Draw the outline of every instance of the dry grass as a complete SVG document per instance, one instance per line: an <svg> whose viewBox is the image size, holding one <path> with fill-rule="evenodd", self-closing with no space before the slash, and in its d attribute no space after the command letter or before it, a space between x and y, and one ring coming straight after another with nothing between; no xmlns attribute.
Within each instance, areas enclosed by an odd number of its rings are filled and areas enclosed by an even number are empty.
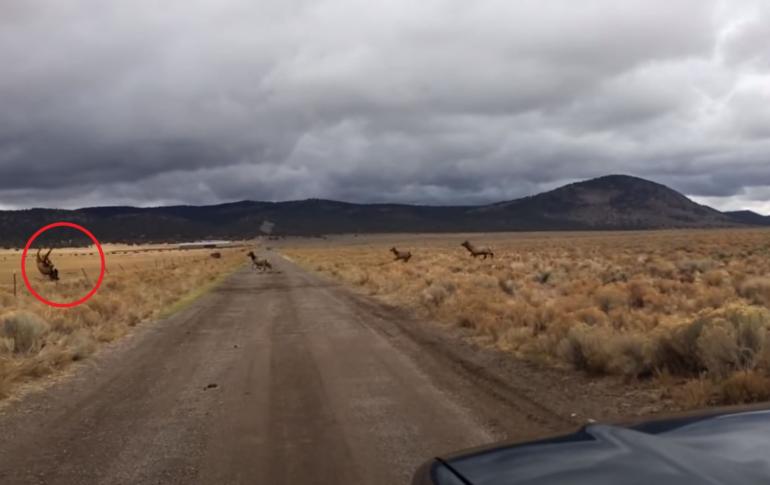
<svg viewBox="0 0 770 485"><path fill-rule="evenodd" d="M618 233L519 234L470 236L470 240L494 247L496 258L488 260L472 259L459 245L468 235L384 237L356 241L341 239L282 248L283 253L305 266L355 286L390 303L411 308L429 318L470 329L482 340L516 355L597 374L625 375L628 379L669 377L677 382L679 399L687 405L743 402L770 397L770 339L770 231L758 230L716 230ZM393 243L415 255L409 264L394 262L387 250Z"/></svg>
<svg viewBox="0 0 770 485"><path fill-rule="evenodd" d="M100 291L86 303L71 309L55 309L40 303L29 294L18 276L17 298L13 296L13 272L18 271L20 251L0 251L0 398L8 396L19 384L54 372L72 362L85 358L94 352L100 344L112 341L124 335L141 322L155 318L186 296L197 291L238 267L246 260L241 250L219 250L223 258L214 260L203 250L156 252L114 253L121 248L107 247L107 272ZM95 282L100 266L98 257L93 250L71 249L55 251L51 258L60 270L60 281L56 283L45 280L36 270L33 255L27 262L31 282L35 289L49 300L58 302L71 301L84 296Z"/></svg>

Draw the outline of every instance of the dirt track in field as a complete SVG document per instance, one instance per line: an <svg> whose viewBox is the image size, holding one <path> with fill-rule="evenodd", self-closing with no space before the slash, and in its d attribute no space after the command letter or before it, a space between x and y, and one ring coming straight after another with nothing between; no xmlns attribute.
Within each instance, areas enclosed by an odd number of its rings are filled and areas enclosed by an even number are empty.
<svg viewBox="0 0 770 485"><path fill-rule="evenodd" d="M243 269L180 314L145 328L83 364L70 376L7 406L0 415L0 484L388 484L407 483L416 467L430 457L503 439L526 439L573 429L587 418L615 417L628 411L624 395L572 374L546 370L474 346L436 326L354 294L273 255L275 272L262 274ZM597 394L603 396L603 408L596 408Z"/></svg>

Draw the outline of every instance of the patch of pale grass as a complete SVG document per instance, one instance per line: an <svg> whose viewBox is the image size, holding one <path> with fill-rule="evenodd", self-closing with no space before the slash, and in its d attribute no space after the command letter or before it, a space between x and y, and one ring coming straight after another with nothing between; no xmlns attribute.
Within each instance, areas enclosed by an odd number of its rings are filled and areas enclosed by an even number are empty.
<svg viewBox="0 0 770 485"><path fill-rule="evenodd" d="M49 329L49 324L37 315L27 311L14 311L0 316L0 336L8 340L12 341L12 349L13 353L29 353L39 351L43 344L43 340Z"/></svg>

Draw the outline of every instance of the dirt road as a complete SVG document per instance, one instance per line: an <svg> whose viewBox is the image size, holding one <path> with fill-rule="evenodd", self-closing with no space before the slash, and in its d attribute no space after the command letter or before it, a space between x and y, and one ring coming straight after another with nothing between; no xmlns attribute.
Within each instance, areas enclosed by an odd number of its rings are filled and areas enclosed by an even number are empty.
<svg viewBox="0 0 770 485"><path fill-rule="evenodd" d="M276 272L265 275L243 270L181 313L145 328L80 366L72 375L7 407L0 416L0 483L5 484L312 484L406 484L415 468L430 456L506 438L526 438L574 427L575 422L549 410L548 395L539 391L537 401L530 396L545 384L525 364L492 365L490 356L477 352L435 328L353 294L274 256Z"/></svg>

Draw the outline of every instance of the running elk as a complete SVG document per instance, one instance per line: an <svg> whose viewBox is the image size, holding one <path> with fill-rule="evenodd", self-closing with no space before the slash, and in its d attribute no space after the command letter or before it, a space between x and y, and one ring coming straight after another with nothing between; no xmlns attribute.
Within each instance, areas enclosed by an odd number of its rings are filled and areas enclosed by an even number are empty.
<svg viewBox="0 0 770 485"><path fill-rule="evenodd" d="M250 251L247 255L251 258L252 262L252 267L254 270L258 270L262 271L267 270L272 270L272 266L270 262L266 259L262 259L258 258L254 252Z"/></svg>
<svg viewBox="0 0 770 485"><path fill-rule="evenodd" d="M399 251L397 248L393 247L389 250L394 254L395 258L394 262L395 261L403 261L404 263L408 262L411 258L412 256L411 252L407 251Z"/></svg>
<svg viewBox="0 0 770 485"><path fill-rule="evenodd" d="M488 247L476 247L467 240L460 245L466 248L471 255L475 258L481 256L485 259L488 257L494 258L494 254L492 250Z"/></svg>
<svg viewBox="0 0 770 485"><path fill-rule="evenodd" d="M37 268L42 275L46 276L52 281L58 281L59 279L58 271L53 264L50 259L51 249L42 257L40 253L41 251L39 248L36 257Z"/></svg>

